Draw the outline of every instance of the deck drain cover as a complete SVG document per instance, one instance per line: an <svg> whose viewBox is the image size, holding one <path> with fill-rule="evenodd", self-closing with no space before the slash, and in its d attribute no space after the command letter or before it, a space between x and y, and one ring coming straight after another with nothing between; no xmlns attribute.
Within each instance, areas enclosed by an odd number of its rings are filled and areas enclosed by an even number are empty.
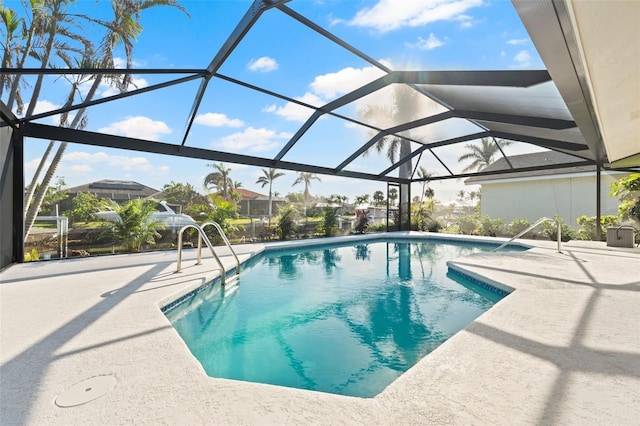
<svg viewBox="0 0 640 426"><path fill-rule="evenodd" d="M55 400L55 404L60 407L71 407L81 405L91 401L105 394L115 387L117 381L115 377L107 375L103 375L87 379L72 386L59 395Z"/></svg>

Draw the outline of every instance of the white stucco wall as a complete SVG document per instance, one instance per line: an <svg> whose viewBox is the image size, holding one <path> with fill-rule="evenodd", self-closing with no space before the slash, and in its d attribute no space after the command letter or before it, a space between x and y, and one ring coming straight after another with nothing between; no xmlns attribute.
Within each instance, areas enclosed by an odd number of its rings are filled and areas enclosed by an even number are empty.
<svg viewBox="0 0 640 426"><path fill-rule="evenodd" d="M481 185L481 215L488 215L493 218L504 218L506 224L517 218L525 218L532 222L544 216L551 217L556 214L562 217L567 225L578 228L577 219L581 215L596 216L596 179L595 174L590 176L586 175L575 175L571 177L550 177L546 179L509 179L490 181ZM618 200L614 197L609 197L610 184L625 174L603 174L601 176L601 215L617 214Z"/></svg>

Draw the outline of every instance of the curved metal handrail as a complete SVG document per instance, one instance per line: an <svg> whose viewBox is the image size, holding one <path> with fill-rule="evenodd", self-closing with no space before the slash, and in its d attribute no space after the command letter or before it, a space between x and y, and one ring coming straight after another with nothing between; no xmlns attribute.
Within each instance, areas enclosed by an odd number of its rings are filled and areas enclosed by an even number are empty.
<svg viewBox="0 0 640 426"><path fill-rule="evenodd" d="M204 230L207 226L211 225L215 227L221 237L222 237L223 241L232 254L235 259L236 263L236 275L239 275L240 271L240 262L238 257L232 247L230 242L226 236L220 225L216 222L210 221L212 222L207 222L201 225L201 228ZM200 252L200 243L197 250Z"/></svg>
<svg viewBox="0 0 640 426"><path fill-rule="evenodd" d="M198 238L198 255L196 264L201 264L201 243L203 239L221 269L221 284L225 286L226 278L226 271L220 259L214 250L211 242L204 231L202 227L196 224L186 224L179 230L177 244L178 242L177 252L177 268L176 272L181 272L182 252L182 243L184 231L189 228L193 228L197 230L199 235Z"/></svg>
<svg viewBox="0 0 640 426"><path fill-rule="evenodd" d="M558 253L562 253L561 248L561 225L560 221L555 219L556 218L543 217L533 224L514 236L506 242L501 245L492 251L495 252L506 246L516 239L530 231L541 224L547 221L554 221L557 225L557 249Z"/></svg>

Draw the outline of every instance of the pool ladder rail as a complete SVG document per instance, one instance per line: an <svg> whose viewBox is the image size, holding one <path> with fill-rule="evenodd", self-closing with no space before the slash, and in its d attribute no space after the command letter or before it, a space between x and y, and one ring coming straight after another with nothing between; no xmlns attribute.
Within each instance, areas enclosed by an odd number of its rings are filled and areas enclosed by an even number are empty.
<svg viewBox="0 0 640 426"><path fill-rule="evenodd" d="M509 240L492 251L496 252L506 246L516 239L520 237L546 221L552 221L556 223L557 229L557 252L562 254L561 245L561 233L562 229L561 222L556 219L547 217L543 217L533 224L511 238Z"/></svg>
<svg viewBox="0 0 640 426"><path fill-rule="evenodd" d="M202 263L202 241L206 244L221 270L221 285L225 285L238 280L240 273L240 264L239 259L232 247L224 232L218 223L214 222L208 222L201 225L193 224L188 224L182 227L178 233L177 262L177 268L176 272L180 272L182 268L183 233L186 229L193 228L198 231L197 258L196 266ZM216 253L210 240L205 232L205 228L212 225L218 232L226 246L230 251L236 261L235 274L227 279L227 272L222 262Z"/></svg>

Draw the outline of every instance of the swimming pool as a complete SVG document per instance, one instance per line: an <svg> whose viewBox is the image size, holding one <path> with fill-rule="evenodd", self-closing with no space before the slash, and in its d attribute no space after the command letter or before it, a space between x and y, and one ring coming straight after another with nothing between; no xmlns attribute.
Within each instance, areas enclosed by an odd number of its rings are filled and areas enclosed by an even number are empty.
<svg viewBox="0 0 640 426"><path fill-rule="evenodd" d="M504 292L491 290L447 271L446 261L463 255L491 249L495 246L443 241L403 240L364 241L351 245L335 245L285 250L262 254L243 267L239 285L225 288L216 283L165 313L189 348L210 376L306 389L352 396L373 397L421 359L504 297Z"/></svg>

